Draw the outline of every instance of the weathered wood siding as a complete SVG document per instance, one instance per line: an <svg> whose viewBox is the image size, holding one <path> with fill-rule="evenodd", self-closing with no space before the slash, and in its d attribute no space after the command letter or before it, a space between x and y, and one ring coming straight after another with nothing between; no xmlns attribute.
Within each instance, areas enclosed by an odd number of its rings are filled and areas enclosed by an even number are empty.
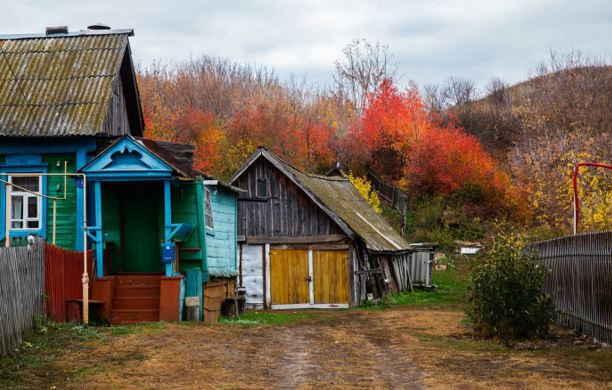
<svg viewBox="0 0 612 390"><path fill-rule="evenodd" d="M237 230L236 225L237 218L236 201L236 194L220 187L211 187L213 223L213 230L207 229L206 246L207 260L209 273L213 276L233 276L237 275L237 239L236 234Z"/></svg>
<svg viewBox="0 0 612 390"><path fill-rule="evenodd" d="M44 267L43 256L44 244L42 239L36 239L32 248L22 247L0 248L0 355L9 354L21 344L24 333L31 331L36 317L44 315Z"/></svg>
<svg viewBox="0 0 612 390"><path fill-rule="evenodd" d="M103 132L108 135L112 135L117 136L125 134L130 134L132 133L129 121L128 111L125 96L123 89L123 83L121 77L117 77L111 96L110 104L106 116L103 128Z"/></svg>
<svg viewBox="0 0 612 390"><path fill-rule="evenodd" d="M268 162L260 158L236 180L235 185L246 190L247 194L241 194L239 198L238 210L239 216L238 233L239 237L280 237L317 236L339 234L344 234L331 219L291 181ZM257 179L267 179L268 195L265 199L256 198Z"/></svg>

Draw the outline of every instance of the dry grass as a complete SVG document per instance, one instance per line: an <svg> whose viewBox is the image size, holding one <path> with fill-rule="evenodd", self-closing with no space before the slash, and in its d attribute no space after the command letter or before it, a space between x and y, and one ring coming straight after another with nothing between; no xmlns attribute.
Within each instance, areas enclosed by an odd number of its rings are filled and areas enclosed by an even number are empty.
<svg viewBox="0 0 612 390"><path fill-rule="evenodd" d="M474 338L465 324L462 311L444 306L430 307L403 306L384 310L351 310L297 314L296 321L262 325L169 323L164 325L100 330L103 337L67 342L63 356L59 356L45 372L28 373L29 368L25 366L21 387L38 388L106 389L277 388L483 388L507 389L522 388L612 388L612 350L593 348L588 340L577 338L569 332L559 332L556 338L545 342L523 343L511 350L493 341Z"/></svg>

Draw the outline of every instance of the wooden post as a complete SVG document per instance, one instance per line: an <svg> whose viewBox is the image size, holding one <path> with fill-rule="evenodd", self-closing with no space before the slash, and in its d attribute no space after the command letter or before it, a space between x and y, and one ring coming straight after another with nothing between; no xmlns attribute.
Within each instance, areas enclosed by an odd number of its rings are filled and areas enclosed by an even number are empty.
<svg viewBox="0 0 612 390"><path fill-rule="evenodd" d="M87 184L86 177L83 173L82 177L83 179L83 233L83 270L82 279L83 289L82 293L83 301L83 323L88 325L89 319L89 278L87 266L88 265L87 248L87 217L86 208Z"/></svg>
<svg viewBox="0 0 612 390"><path fill-rule="evenodd" d="M55 199L53 199L53 215L52 234L52 244L55 245L56 245L56 210L57 200Z"/></svg>
<svg viewBox="0 0 612 390"><path fill-rule="evenodd" d="M171 207L171 185L170 181L164 181L164 239L164 244L170 243L170 236L172 232L172 228ZM165 276L169 277L173 275L173 263L165 263Z"/></svg>
<svg viewBox="0 0 612 390"><path fill-rule="evenodd" d="M94 181L94 194L95 202L94 209L95 207L96 229L96 277L103 277L103 233L102 229L103 225L102 216L102 204L101 183L98 181Z"/></svg>

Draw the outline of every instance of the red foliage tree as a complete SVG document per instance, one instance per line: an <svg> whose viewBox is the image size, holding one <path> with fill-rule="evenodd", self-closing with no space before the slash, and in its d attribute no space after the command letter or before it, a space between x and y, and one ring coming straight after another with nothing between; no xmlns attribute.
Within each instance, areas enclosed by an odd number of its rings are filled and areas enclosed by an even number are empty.
<svg viewBox="0 0 612 390"><path fill-rule="evenodd" d="M416 87L412 85L404 92L399 91L389 80L385 80L377 91L369 99L369 104L364 111L363 116L356 122L345 140L344 146L349 149L353 164L365 163L390 180L399 180L403 173L403 166L408 162L411 147L430 126Z"/></svg>
<svg viewBox="0 0 612 390"><path fill-rule="evenodd" d="M450 126L445 128L432 128L425 132L419 142L413 145L410 162L406 169L407 178L411 188L419 192L434 193L449 195L462 189L471 188L479 188L487 199L494 202L503 201L508 192L509 178L496 165L494 161L475 136L466 133L463 129Z"/></svg>
<svg viewBox="0 0 612 390"><path fill-rule="evenodd" d="M360 162L376 171L388 180L396 182L416 193L440 194L446 196L454 194L459 191L472 192L471 196L478 196L492 204L507 206L512 203L515 197L509 177L497 167L496 163L483 147L477 138L452 124L442 126L439 121L428 115L416 87L412 85L405 91L400 91L387 80L370 99L362 117L355 124L344 143L350 150L354 167Z"/></svg>

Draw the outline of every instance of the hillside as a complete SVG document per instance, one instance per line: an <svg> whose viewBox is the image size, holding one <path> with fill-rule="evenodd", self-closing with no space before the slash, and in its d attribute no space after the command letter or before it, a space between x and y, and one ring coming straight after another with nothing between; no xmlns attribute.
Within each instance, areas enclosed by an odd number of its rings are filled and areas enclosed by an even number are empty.
<svg viewBox="0 0 612 390"><path fill-rule="evenodd" d="M544 135L557 134L561 136L577 133L584 137L593 137L609 143L612 130L612 66L590 66L566 67L547 73L547 69L543 69L527 80L514 85L508 86L498 81L490 84L484 97L455 108L460 124L473 134L477 136L486 147L502 161L506 159L514 147L518 147L527 140L540 137Z"/></svg>
<svg viewBox="0 0 612 390"><path fill-rule="evenodd" d="M480 139L483 144L512 175L516 184L524 190L525 197L524 201L531 211L530 223L549 232L569 233L572 219L572 169L578 161L612 162L612 66L582 66L577 67L564 67L553 72L542 69L540 73L525 81L512 86L506 86L499 82L492 83L487 96L455 108L459 124ZM581 200L584 209L583 221L586 230L598 230L612 227L612 171L601 169L582 169L579 183Z"/></svg>

